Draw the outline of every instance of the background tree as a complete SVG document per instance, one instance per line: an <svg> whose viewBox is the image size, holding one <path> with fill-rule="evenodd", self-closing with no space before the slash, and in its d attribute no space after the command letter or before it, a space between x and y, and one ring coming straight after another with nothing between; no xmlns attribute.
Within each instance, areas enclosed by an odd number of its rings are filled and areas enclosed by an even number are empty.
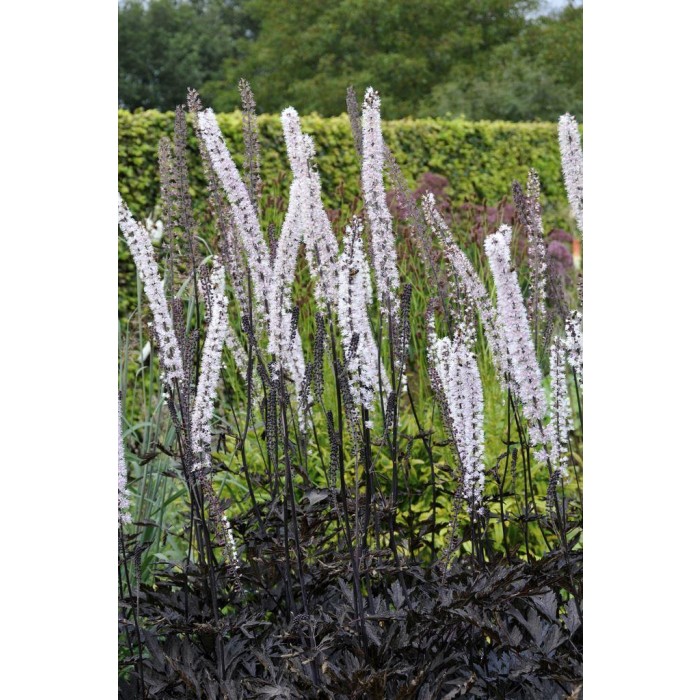
<svg viewBox="0 0 700 700"><path fill-rule="evenodd" d="M583 121L583 8L570 5L555 14L538 17L527 22L522 30L509 41L497 46L485 56L483 62L470 66L458 65L453 67L446 79L432 90L430 99L422 104L419 113L423 115L438 115L461 114L470 119L488 118L516 121L540 119L554 121L565 112L574 113Z"/></svg>
<svg viewBox="0 0 700 700"><path fill-rule="evenodd" d="M184 102L187 88L201 86L218 74L226 60L239 56L239 42L253 30L242 3L236 0L151 0L147 4L140 0L126 0L119 6L119 104L130 109L138 107L169 109Z"/></svg>
<svg viewBox="0 0 700 700"><path fill-rule="evenodd" d="M346 85L373 86L382 93L385 117L463 115L471 119L552 120L568 110L582 118L582 8L571 5L543 15L546 4L541 0L280 0L153 0L145 6L138 0L129 0L120 10L120 104L129 108L140 106L170 109L183 101L187 86L198 86L205 101L220 112L239 108L236 84L241 75L250 79L261 112L277 112L292 103L302 110L328 116L344 113Z"/></svg>
<svg viewBox="0 0 700 700"><path fill-rule="evenodd" d="M260 32L240 66L253 84L261 109L275 110L294 99L306 109L329 115L344 112L344 92L348 82L360 85L373 84L383 95L383 111L388 119L415 113L417 107L453 68L482 60L489 50L516 36L526 25L525 11L533 9L537 3L532 0L341 0L331 3L324 0L293 2L286 0L251 0L248 7L260 25Z"/></svg>

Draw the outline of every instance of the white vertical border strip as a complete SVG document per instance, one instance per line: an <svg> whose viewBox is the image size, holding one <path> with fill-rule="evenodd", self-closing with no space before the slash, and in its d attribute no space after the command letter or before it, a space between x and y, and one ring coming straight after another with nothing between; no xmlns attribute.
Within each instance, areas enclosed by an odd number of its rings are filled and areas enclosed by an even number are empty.
<svg viewBox="0 0 700 700"><path fill-rule="evenodd" d="M677 698L696 695L698 607L694 599L698 584L695 562L700 463L698 445L698 384L700 245L697 117L700 13L696 3L673 0L666 2L587 2L584 6L585 107L584 148L586 204L584 322L586 447L585 510L585 589L584 686L589 698Z"/></svg>
<svg viewBox="0 0 700 700"><path fill-rule="evenodd" d="M115 450L117 262L116 192L117 142L117 1L35 1L0 4L0 64L2 68L3 107L0 111L2 235L0 289L2 302L0 355L3 456L3 503L0 512L4 646L3 696L9 697L49 697L62 694L81 699L117 697L117 537L116 522L117 455Z"/></svg>

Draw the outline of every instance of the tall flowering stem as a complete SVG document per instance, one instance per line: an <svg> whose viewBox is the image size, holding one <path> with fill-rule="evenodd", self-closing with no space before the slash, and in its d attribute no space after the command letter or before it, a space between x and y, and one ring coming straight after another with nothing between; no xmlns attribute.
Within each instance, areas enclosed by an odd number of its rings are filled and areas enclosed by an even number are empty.
<svg viewBox="0 0 700 700"><path fill-rule="evenodd" d="M581 388L583 387L583 362L582 339L582 313L576 309L566 321L566 337L565 342L567 350L567 354L568 362L576 374L576 378Z"/></svg>
<svg viewBox="0 0 700 700"><path fill-rule="evenodd" d="M208 326L202 354L201 366L194 405L190 418L191 433L190 438L193 461L192 470L208 501L211 514L211 524L217 542L224 552L228 573L236 588L240 588L239 568L240 564L237 548L220 500L212 485L209 473L211 464L211 423L213 416L217 387L221 372L223 347L230 333L228 317L228 300L225 294L225 272L218 259L214 257L210 279L210 290L208 305Z"/></svg>
<svg viewBox="0 0 700 700"><path fill-rule="evenodd" d="M375 396L379 393L380 371L384 387L388 385L387 375L379 359L378 349L372 331L367 310L372 302L372 288L369 267L363 248L362 231L362 222L355 216L346 230L339 265L338 321L353 400L354 404L368 409L372 408Z"/></svg>
<svg viewBox="0 0 700 700"><path fill-rule="evenodd" d="M170 384L176 380L184 378L181 350L174 329L173 321L167 304L164 286L155 257L155 252L147 230L134 219L127 206L119 195L118 214L119 227L124 236L134 261L153 315L156 338L158 343L161 366L165 381Z"/></svg>
<svg viewBox="0 0 700 700"><path fill-rule="evenodd" d="M572 214L576 221L579 229L583 234L583 157L580 136L576 119L568 113L560 117L558 131L562 167L568 199L570 204Z"/></svg>
<svg viewBox="0 0 700 700"><path fill-rule="evenodd" d="M560 337L556 337L551 345L550 354L551 402L551 419L549 424L552 442L550 455L553 469L564 477L568 476L568 459L569 455L568 444L569 433L573 426L566 373L567 357L566 342Z"/></svg>
<svg viewBox="0 0 700 700"><path fill-rule="evenodd" d="M532 169L528 173L527 192L523 193L521 186L516 181L513 185L513 191L514 199L520 220L526 232L528 243L528 265L530 269L530 296L528 306L528 315L535 328L535 336L537 336L538 324L538 319L546 314L546 294L547 276L546 251L540 201L540 180L536 171Z"/></svg>
<svg viewBox="0 0 700 700"><path fill-rule="evenodd" d="M502 327L498 320L497 313L485 286L478 276L471 262L466 255L456 244L449 228L437 209L433 193L427 193L422 200L422 208L427 223L442 245L444 253L460 282L464 295L475 307L479 315L484 331L502 387L507 390L509 365L508 350Z"/></svg>
<svg viewBox="0 0 700 700"><path fill-rule="evenodd" d="M387 205L383 179L384 155L384 143L381 130L379 94L370 86L365 93L362 114L362 188L371 237L372 257L381 309L389 317L389 309L396 307L395 298L399 283L399 279L392 219Z"/></svg>
<svg viewBox="0 0 700 700"><path fill-rule="evenodd" d="M240 237L236 234L233 214L227 198L224 194L218 177L213 170L210 154L204 142L199 125L199 113L203 109L199 95L194 89L188 89L188 102L189 110L194 119L194 128L197 138L202 164L208 187L210 205L215 214L219 230L222 259L232 283L233 296L243 314L249 314L249 302L247 288L248 271L241 245ZM244 139L246 143L246 157L248 166L249 147L248 138L251 134L246 131L246 120L252 120L254 132L256 126L253 102L252 109L253 113L248 115L244 96ZM255 202L254 195L259 182L255 180L255 187L249 186L251 201ZM241 84L242 80L239 84L239 89L243 91ZM258 156L252 155L253 161Z"/></svg>
<svg viewBox="0 0 700 700"><path fill-rule="evenodd" d="M524 416L529 420L530 435L535 445L544 446L547 442L542 426L546 411L546 402L542 382L542 374L536 359L535 350L522 293L517 278L517 272L512 269L510 249L512 229L504 224L497 232L487 237L485 243L486 252L496 288L498 318L507 347L510 364L510 369L515 394L522 404Z"/></svg>
<svg viewBox="0 0 700 700"><path fill-rule="evenodd" d="M282 122L288 156L294 176L289 195L288 208L278 241L268 290L269 326L268 350L276 360L273 370L285 370L291 375L298 398L303 393L305 366L300 338L292 311L291 288L295 274L298 252L305 235L312 227L310 206L309 179L305 174L308 169L308 162L313 148L300 130L298 115L291 107L282 112ZM302 412L299 419L303 423Z"/></svg>
<svg viewBox="0 0 700 700"><path fill-rule="evenodd" d="M269 330L268 351L284 366L287 362L287 351L292 337L291 290L302 232L304 211L299 198L300 183L292 182L288 208L277 245L277 251L273 268L268 284L268 326Z"/></svg>
<svg viewBox="0 0 700 700"><path fill-rule="evenodd" d="M251 201L256 204L262 184L260 174L260 154L259 133L256 112L256 104L252 90L247 80L240 78L238 88L241 96L243 109L243 130L245 149L245 169L248 189Z"/></svg>
<svg viewBox="0 0 700 700"><path fill-rule="evenodd" d="M235 365L241 376L245 377L247 372L248 359L248 355L246 351L230 323L225 334L224 344L230 351ZM205 275L200 275L199 279L200 289L200 297L204 300L207 318L211 320L213 309L213 296L211 288L212 283L221 283L217 276L221 274L222 268L218 262L214 267L214 272L209 278Z"/></svg>
<svg viewBox="0 0 700 700"><path fill-rule="evenodd" d="M209 154L212 167L220 182L230 204L235 224L240 236L246 254L253 283L253 292L259 312L264 311L271 268L269 250L261 229L256 209L251 201L249 193L226 146L214 113L210 108L198 113L199 132Z"/></svg>
<svg viewBox="0 0 700 700"><path fill-rule="evenodd" d="M361 160L362 157L362 135L361 116L358 106L358 102L354 86L348 86L346 93L346 102L347 112L350 124L356 151Z"/></svg>
<svg viewBox="0 0 700 700"><path fill-rule="evenodd" d="M227 311L228 301L224 291L224 269L215 258L211 278L211 302L208 327L202 354L201 367L194 404L190 419L191 431L191 445L195 461L192 471L206 470L210 464L211 454L211 422L213 415L217 385L221 374L223 345L229 332L229 324Z"/></svg>
<svg viewBox="0 0 700 700"><path fill-rule="evenodd" d="M131 517L129 511L130 503L128 494L126 489L127 477L127 469L124 450L122 427L122 417L121 394L118 399L118 423L119 427L118 440L118 518L120 524L125 524L131 522Z"/></svg>
<svg viewBox="0 0 700 700"><path fill-rule="evenodd" d="M294 274L298 247L305 228L306 209L302 205L304 197L302 183L293 183L290 193L289 205L273 266L268 247L261 230L259 220L248 191L227 149L213 111L209 109L197 113L200 135L209 155L211 165L218 178L230 204L234 223L239 234L245 251L253 283L253 289L258 313L266 318L270 334L268 350L275 357L277 370L286 369L291 375L298 392L301 388L305 371L300 339L292 319L290 308L289 291ZM290 160L303 159L307 148L306 143L294 144L287 143Z"/></svg>
<svg viewBox="0 0 700 700"><path fill-rule="evenodd" d="M303 196L302 205L305 209L307 225L302 232L305 245L307 258L312 277L317 281L314 290L316 300L322 307L329 303L334 308L337 303L338 269L338 244L322 202L320 176L314 165L315 149L312 138L302 132L299 116L294 108L290 107L282 112L281 119L291 166L295 180L303 184L301 191Z"/></svg>
<svg viewBox="0 0 700 700"><path fill-rule="evenodd" d="M481 502L485 480L484 467L483 389L474 349L475 329L462 323L457 326L454 339L447 337L439 338L436 333L434 316L431 312L428 317L428 353L431 382L438 398L443 418L453 442L453 447L460 466L461 486L461 495L469 504L472 514L481 513Z"/></svg>

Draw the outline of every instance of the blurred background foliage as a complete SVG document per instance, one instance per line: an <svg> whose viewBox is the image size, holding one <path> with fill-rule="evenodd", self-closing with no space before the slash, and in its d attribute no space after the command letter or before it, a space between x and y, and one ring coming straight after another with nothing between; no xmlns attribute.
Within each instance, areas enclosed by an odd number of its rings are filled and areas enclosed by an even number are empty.
<svg viewBox="0 0 700 700"><path fill-rule="evenodd" d="M345 112L345 89L350 83L362 87L371 84L383 94L383 116L388 119L425 116L518 121L555 121L563 112L573 112L582 123L582 7L573 0L556 8L541 0L243 0L122 0L119 7L119 106L131 110L141 107L168 110L183 102L187 87L198 87L205 102L221 113L239 107L235 85L242 75L250 81L261 112L274 113L293 103L301 112L332 116Z"/></svg>

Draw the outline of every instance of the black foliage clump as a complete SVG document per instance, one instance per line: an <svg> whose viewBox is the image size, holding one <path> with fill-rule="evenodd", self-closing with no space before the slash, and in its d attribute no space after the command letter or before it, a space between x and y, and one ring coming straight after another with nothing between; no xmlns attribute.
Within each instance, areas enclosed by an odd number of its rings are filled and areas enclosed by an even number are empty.
<svg viewBox="0 0 700 700"><path fill-rule="evenodd" d="M413 564L397 567L387 558L374 560L366 578L367 605L365 611L366 649L358 636L351 563L340 555L305 569L308 615L286 609L280 585L270 585L269 574L274 569L273 556L241 571L247 594L246 602L214 626L197 578L172 569L161 574L154 588L139 591L139 602L144 653L143 672L146 697L155 698L354 698L395 698L423 700L442 698L578 698L582 674L582 622L575 591L581 584L581 554L554 552L531 564L499 562L475 569L458 560L444 579L441 571ZM120 698L139 698L138 677L120 682ZM271 542L257 542L256 551L271 552L280 547ZM133 638L137 632L132 622L123 622L125 634ZM215 640L223 643L223 658L217 659ZM136 658L124 658L123 664L135 664ZM304 515L311 518L314 506Z"/></svg>

